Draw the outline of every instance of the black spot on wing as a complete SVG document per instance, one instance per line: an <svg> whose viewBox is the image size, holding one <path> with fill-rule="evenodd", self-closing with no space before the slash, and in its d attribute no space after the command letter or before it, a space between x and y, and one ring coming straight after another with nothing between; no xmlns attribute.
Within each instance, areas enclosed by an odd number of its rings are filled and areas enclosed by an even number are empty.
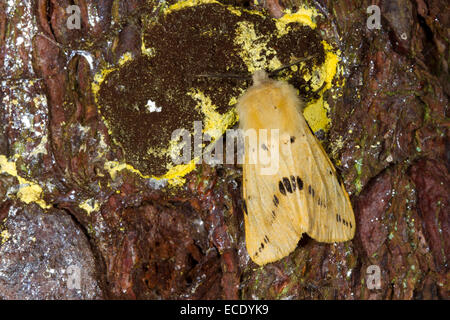
<svg viewBox="0 0 450 320"><path fill-rule="evenodd" d="M296 190L298 182L299 180L300 182L300 191L301 189L303 184L301 180L298 179L301 179L297 177L297 184L296 182L296 178L293 176L289 177L291 178L285 177L283 177L282 180L280 180L278 185L280 193L284 195L286 195L286 192L292 193Z"/></svg>
<svg viewBox="0 0 450 320"><path fill-rule="evenodd" d="M303 188L303 182L302 180L298 175L296 179L297 185L299 190L302 190Z"/></svg>
<svg viewBox="0 0 450 320"><path fill-rule="evenodd" d="M279 182L279 190L281 194L286 195L286 191L284 186L282 182L280 180Z"/></svg>
<svg viewBox="0 0 450 320"><path fill-rule="evenodd" d="M293 191L297 190L296 189L296 183L295 178L293 175L289 178L291 178L291 183Z"/></svg>
<svg viewBox="0 0 450 320"><path fill-rule="evenodd" d="M344 219L338 214L336 214L336 221L343 224L344 225L348 227L353 228L352 224L350 223L352 222L347 221Z"/></svg>
<svg viewBox="0 0 450 320"><path fill-rule="evenodd" d="M286 189L289 193L290 193L294 192L292 190L291 184L289 178L285 177L281 180L283 180L283 183Z"/></svg>
<svg viewBox="0 0 450 320"><path fill-rule="evenodd" d="M247 207L245 199L243 201L243 210L246 215L248 215Z"/></svg>
<svg viewBox="0 0 450 320"><path fill-rule="evenodd" d="M320 198L318 198L318 205L322 207L327 208L327 206L324 201Z"/></svg>
<svg viewBox="0 0 450 320"><path fill-rule="evenodd" d="M291 136L290 138L290 142L293 143L295 142L296 138L295 136Z"/></svg>
<svg viewBox="0 0 450 320"><path fill-rule="evenodd" d="M315 196L315 192L314 188L310 187L312 186L310 184L308 187L308 193L312 195L313 198Z"/></svg>
<svg viewBox="0 0 450 320"><path fill-rule="evenodd" d="M261 145L261 146L263 150L267 151L268 149L266 145L264 144Z"/></svg>
<svg viewBox="0 0 450 320"><path fill-rule="evenodd" d="M276 207L278 207L279 203L279 200L276 195L274 195L273 202Z"/></svg>
<svg viewBox="0 0 450 320"><path fill-rule="evenodd" d="M336 175L335 175L338 181L339 185L343 188L344 188L344 186L343 182L341 178L337 173Z"/></svg>
<svg viewBox="0 0 450 320"><path fill-rule="evenodd" d="M273 224L276 218L276 214L277 215L275 210L272 210L272 215L270 223L271 226Z"/></svg>
<svg viewBox="0 0 450 320"><path fill-rule="evenodd" d="M265 247L263 242L261 242L257 252L256 251L255 257L256 255L256 254L261 252L264 248Z"/></svg>

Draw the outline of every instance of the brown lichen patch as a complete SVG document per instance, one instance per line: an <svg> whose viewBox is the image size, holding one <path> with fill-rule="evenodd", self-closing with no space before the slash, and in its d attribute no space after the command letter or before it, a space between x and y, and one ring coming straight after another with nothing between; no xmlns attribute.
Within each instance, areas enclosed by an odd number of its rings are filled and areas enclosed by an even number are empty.
<svg viewBox="0 0 450 320"><path fill-rule="evenodd" d="M204 128L207 122L214 123L210 118L211 109L204 111L197 93L211 100L214 114L224 116L233 112L233 104L250 83L244 80L228 79L200 78L196 75L205 74L223 75L235 73L245 76L256 68L272 69L309 55L314 55L313 63L305 65L300 72L289 75L289 79L306 99L316 98L309 82L301 76L312 71L312 65L322 65L325 60L324 50L319 33L309 27L294 23L288 24L289 30L281 35L274 20L260 14L234 8L217 3L183 7L177 10L168 10L155 21L148 22L143 35L142 55L109 73L101 84L98 96L100 111L105 120L114 139L123 148L125 161L145 175L160 176L166 173L172 166L169 148L172 132L181 127L193 133L193 121L202 120ZM230 115L227 119L229 125L235 123Z"/></svg>

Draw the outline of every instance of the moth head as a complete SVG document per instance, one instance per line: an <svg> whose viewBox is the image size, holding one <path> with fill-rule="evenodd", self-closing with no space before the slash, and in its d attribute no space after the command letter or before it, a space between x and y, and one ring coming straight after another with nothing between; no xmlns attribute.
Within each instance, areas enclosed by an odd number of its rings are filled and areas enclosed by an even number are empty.
<svg viewBox="0 0 450 320"><path fill-rule="evenodd" d="M253 85L257 86L258 85L269 80L269 75L263 70L257 70L253 75L252 79L253 81Z"/></svg>

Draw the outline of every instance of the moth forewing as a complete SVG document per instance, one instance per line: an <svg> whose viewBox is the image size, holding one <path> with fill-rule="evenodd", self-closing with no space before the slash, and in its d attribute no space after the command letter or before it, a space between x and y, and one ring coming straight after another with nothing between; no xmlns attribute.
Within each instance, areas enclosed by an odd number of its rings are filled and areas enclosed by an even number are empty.
<svg viewBox="0 0 450 320"><path fill-rule="evenodd" d="M349 240L353 237L355 225L353 213L349 199L343 185L338 182L334 168L320 144L310 130L301 112L301 102L294 88L285 82L272 80L262 71L257 71L253 78L254 83L238 101L237 109L240 121L240 130L254 130L257 134L256 144L246 143L243 170L243 192L245 207L245 223L246 245L249 255L254 262L261 265L278 260L286 256L294 250L304 231L318 241L328 242ZM267 172L267 163L249 162L249 155L259 153L263 158L279 162ZM279 142L274 142L266 137L279 137ZM274 153L278 153L278 157L273 157Z"/></svg>

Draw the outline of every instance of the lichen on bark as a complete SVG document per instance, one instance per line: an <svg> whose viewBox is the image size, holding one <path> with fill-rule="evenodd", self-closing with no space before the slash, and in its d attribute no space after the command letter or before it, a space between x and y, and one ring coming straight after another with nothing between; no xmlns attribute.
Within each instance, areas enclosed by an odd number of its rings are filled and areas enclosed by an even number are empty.
<svg viewBox="0 0 450 320"><path fill-rule="evenodd" d="M18 223L36 224L39 217L45 215L45 233L23 233L23 239L39 236L38 243L75 237L81 255L70 244L54 254L62 262L56 266L63 269L65 261L80 259L89 272L88 292L71 298L169 299L448 299L450 243L449 214L450 197L448 119L449 74L448 69L449 44L446 32L449 27L449 8L436 0L415 0L375 1L381 11L381 29L367 29L368 8L373 1L267 1L263 2L229 1L202 3L185 0L183 10L167 16L167 9L177 1L80 0L80 29L68 29L66 9L73 1L16 1L0 2L0 159L0 255L13 248L11 239L22 238ZM245 55L240 55L228 37L247 21L254 23L253 42L262 41L272 50L250 51L272 62L274 49L281 64L288 63L291 55L302 56L306 40L310 50L323 52L314 63L323 66L327 48L339 58L337 74L324 85L312 86L308 78L293 77L290 81L306 98L326 106L327 130L316 131L349 191L357 222L355 239L346 243L326 244L304 237L290 256L260 268L250 261L245 249L242 209L242 173L239 165L197 165L175 189L151 177L153 167L132 148L148 150L155 138L138 125L139 112L131 116L134 104L145 108L148 99L138 95L152 92L156 102L195 107L195 100L185 94L191 86L185 75L191 73L212 72L249 71ZM204 93L212 96L218 113L225 114L249 83L210 79L214 85L203 83ZM299 10L318 12L308 28L297 28L285 38L273 36L276 19ZM49 296L50 289L40 277L33 277L35 292L20 291L22 297L70 298L65 290ZM129 79L138 96L132 97L108 95L106 80L120 90L120 79ZM21 278L11 277L0 283L1 298L13 298ZM367 285L368 267L375 265L381 269L381 288L374 289ZM133 130L110 123L119 114L111 107L116 100L126 105L119 117L128 118ZM37 258L46 246L41 244L28 258L39 265ZM125 140L127 130L142 140ZM62 226L64 232L56 235L51 224ZM27 241L15 243L19 250L28 248ZM7 262L21 263L18 255ZM4 267L6 259L0 259L0 268ZM5 282L18 284L6 288ZM227 19L213 20L226 14ZM178 114L187 118L190 112Z"/></svg>

